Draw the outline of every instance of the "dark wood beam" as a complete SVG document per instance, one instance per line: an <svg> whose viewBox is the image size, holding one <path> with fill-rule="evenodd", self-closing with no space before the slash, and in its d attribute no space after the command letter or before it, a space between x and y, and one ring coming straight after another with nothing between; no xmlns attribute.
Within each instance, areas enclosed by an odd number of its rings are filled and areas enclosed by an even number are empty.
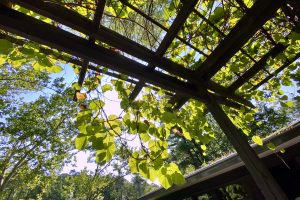
<svg viewBox="0 0 300 200"><path fill-rule="evenodd" d="M272 37L267 31L267 30L262 27L261 26L261 31L268 39L273 45L276 45L276 43ZM244 2L243 0L236 0L236 1L244 12L247 12L248 8Z"/></svg>
<svg viewBox="0 0 300 200"><path fill-rule="evenodd" d="M214 98L210 98L210 101L207 102L206 105L209 111L217 122L222 130L225 134L230 142L233 146L245 164L246 167L249 172L262 193L266 199L271 200L271 199L278 200L283 200L288 199L283 191L271 174L267 168L257 155L253 149L252 149L243 133L236 127L225 113L215 100Z"/></svg>
<svg viewBox="0 0 300 200"><path fill-rule="evenodd" d="M278 44L268 52L253 66L243 74L234 82L228 87L228 92L230 93L234 93L234 91L235 91L245 83L251 79L252 77L266 66L266 63L269 58L274 57L283 52L283 51L288 47L281 44Z"/></svg>
<svg viewBox="0 0 300 200"><path fill-rule="evenodd" d="M92 45L85 39L53 26L45 23L34 18L27 16L24 14L13 10L4 6L0 5L0 25L1 29L11 32L34 41L48 46L78 57L84 59L88 60L97 64L106 66L116 71L148 82L168 90L181 93L185 90L189 90L190 94L195 94L197 97L196 91L193 86L168 75L155 71L150 74L147 67L133 60L131 60L113 51L97 45Z"/></svg>
<svg viewBox="0 0 300 200"><path fill-rule="evenodd" d="M230 32L227 36L222 32L199 12L195 8L193 11L203 20L207 23L222 36L225 37L224 39L211 54L199 67L196 71L195 75L197 76L203 86L203 82L208 81L216 74L218 70L222 68L226 63L234 54L240 50L244 54L254 62L256 62L247 52L242 49L242 47L252 36L269 18L273 16L276 11L283 3L278 0L274 1L270 0L259 0L249 9L245 15ZM179 94L173 99L177 99L180 103L176 108L180 108L180 106L184 105L188 99L185 97ZM269 5L272 5L269 10ZM268 10L267 13L264 9ZM222 90L223 92L227 90ZM228 94L228 92L224 92Z"/></svg>
<svg viewBox="0 0 300 200"><path fill-rule="evenodd" d="M133 60L127 58L113 51L100 46L90 44L89 41L52 25L48 24L4 6L0 5L0 28L4 30L18 35L27 38L40 44L42 44L85 60L95 63L99 65L103 65L113 70L118 72L144 81L166 90L196 99L202 101L206 101L199 92L199 90L193 84L182 81L176 78L162 73L158 71L153 71L149 74L149 68ZM232 105L232 102L226 100L222 102L219 103Z"/></svg>
<svg viewBox="0 0 300 200"><path fill-rule="evenodd" d="M67 9L59 5L48 2L44 2L39 0L11 0L11 1L24 7L28 9L50 18L54 20L90 36L98 40L108 44L149 63L152 63L162 69L170 73L178 76L188 80L199 85L203 85L200 79L196 76L192 70L187 69L183 66L170 60L165 58L158 55L154 52L135 42L105 27L100 25L100 28L96 30L95 29L92 21L87 19L75 12ZM214 88L209 86L209 89L217 93L220 93L220 91L215 91ZM217 84L211 81L207 85L215 85ZM224 87L222 95L226 94L226 90ZM240 98L232 98L235 100L242 99ZM139 91L139 86L135 90Z"/></svg>
<svg viewBox="0 0 300 200"><path fill-rule="evenodd" d="M149 63L153 63L160 68L170 73L186 79L192 78L193 71L186 68L170 60L165 58L158 55L154 52L139 44L125 37L120 34L105 27L100 25L99 29L95 30L94 26L92 21L86 18L71 10L67 9L60 5L48 2L44 2L39 0L10 0L14 3L47 17L52 19L69 27L85 34L107 44L127 53L135 57L145 61ZM198 79L194 77L194 81L198 81Z"/></svg>
<svg viewBox="0 0 300 200"><path fill-rule="evenodd" d="M265 78L260 82L252 88L249 90L253 91L257 89L261 86L266 83L271 79L282 71L295 61L300 57L300 53L297 53L294 58L290 59L289 59L281 66L268 76Z"/></svg>
<svg viewBox="0 0 300 200"><path fill-rule="evenodd" d="M45 55L51 56L55 59L59 60L76 65L82 68L84 65L85 64L81 60L74 58L71 57L64 54L61 54L51 49L40 47L39 49L40 53L44 54ZM138 81L135 80L130 78L125 79L124 77L117 73L105 70L103 70L100 68L89 64L88 63L87 68L96 72L104 74L110 76L114 78L120 79L130 83L137 84ZM10 42L20 46L22 46L28 41L20 39L18 39L8 35L0 33L0 39L4 39L10 41ZM148 85L146 86L151 87L154 89L152 86Z"/></svg>
<svg viewBox="0 0 300 200"><path fill-rule="evenodd" d="M197 10L195 9L192 11L197 15L205 22L216 31L217 31L220 36L225 37L226 37L225 33L224 33L216 26L208 19ZM256 62L256 60L250 55L242 48L239 50L251 60L254 62Z"/></svg>
<svg viewBox="0 0 300 200"><path fill-rule="evenodd" d="M93 24L93 28L95 31L99 28L101 19L102 19L103 14L105 5L106 4L106 0L98 0L96 6L96 10L94 15ZM83 83L85 78L88 67L89 62L87 61L89 60L83 60L82 62L83 64L79 74L78 83L81 87ZM90 44L94 44L95 42L95 38L89 36L89 42ZM76 91L74 96L74 100L77 100L76 93L79 91Z"/></svg>
<svg viewBox="0 0 300 200"><path fill-rule="evenodd" d="M129 3L128 0L120 0L123 4L130 8L142 16L149 21L157 26L163 30L167 32L169 31L168 28L167 28L149 16L140 10L136 7ZM176 38L183 43L193 49L197 52L205 56L207 56L207 54L202 51L198 48L193 45L177 35L174 37Z"/></svg>
<svg viewBox="0 0 300 200"><path fill-rule="evenodd" d="M210 80L226 63L236 52L240 50L245 43L254 35L267 20L269 20L284 3L284 1L278 0L257 0L251 8L247 12L244 16L236 25L230 32L225 39L221 41L221 42L205 61L201 64L196 72L199 77L206 81Z"/></svg>
<svg viewBox="0 0 300 200"><path fill-rule="evenodd" d="M177 15L170 28L157 49L158 50L154 53L158 56L162 58L165 53L180 30L184 24L186 20L192 11L197 2L197 0L190 0L192 1L184 2L182 7ZM135 87L130 96L130 100L134 100L142 89L145 82L141 81L135 86ZM151 70L155 70L156 64L152 62L151 61L148 65L148 66Z"/></svg>
<svg viewBox="0 0 300 200"><path fill-rule="evenodd" d="M48 2L44 2L39 0L10 0L14 3L54 20L67 26L73 29L83 33L95 39L105 43L129 54L135 57L145 61L149 63L153 63L158 66L162 69L172 74L185 78L189 76L193 72L187 69L182 66L175 63L168 59L157 56L154 52L139 44L125 37L120 34L101 25L100 24L99 29L95 29L92 21L71 10L67 9L60 5Z"/></svg>

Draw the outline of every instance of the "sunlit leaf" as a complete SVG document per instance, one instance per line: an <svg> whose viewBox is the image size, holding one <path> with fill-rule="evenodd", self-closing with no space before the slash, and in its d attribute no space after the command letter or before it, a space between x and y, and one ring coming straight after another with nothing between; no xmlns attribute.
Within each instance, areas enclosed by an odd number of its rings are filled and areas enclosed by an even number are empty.
<svg viewBox="0 0 300 200"><path fill-rule="evenodd" d="M97 99L93 100L92 100L90 104L90 109L97 111L98 110L102 108L104 108L102 107L106 104L101 100L95 100Z"/></svg>
<svg viewBox="0 0 300 200"><path fill-rule="evenodd" d="M263 145L263 140L258 136L253 136L252 139L255 143L261 146Z"/></svg>
<svg viewBox="0 0 300 200"><path fill-rule="evenodd" d="M276 149L276 145L275 147L274 143L270 142L268 144L267 142L267 146L270 150L274 151Z"/></svg>
<svg viewBox="0 0 300 200"><path fill-rule="evenodd" d="M85 100L87 97L86 93L84 93L76 92L76 98L79 100Z"/></svg>
<svg viewBox="0 0 300 200"><path fill-rule="evenodd" d="M112 91L112 89L113 89L111 84L106 84L102 86L102 91L104 92L108 91Z"/></svg>
<svg viewBox="0 0 300 200"><path fill-rule="evenodd" d="M80 134L76 137L75 141L75 145L76 149L81 150L85 148L87 144L88 140L87 141L87 136L82 134Z"/></svg>

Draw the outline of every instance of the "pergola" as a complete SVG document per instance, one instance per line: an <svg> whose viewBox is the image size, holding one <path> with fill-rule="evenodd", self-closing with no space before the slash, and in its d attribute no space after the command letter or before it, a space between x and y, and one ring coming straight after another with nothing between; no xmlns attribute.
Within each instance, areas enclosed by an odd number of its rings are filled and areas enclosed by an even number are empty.
<svg viewBox="0 0 300 200"><path fill-rule="evenodd" d="M174 110L179 109L191 98L205 103L208 110L213 116L234 147L266 199L287 199L284 193L265 166L242 135L240 130L234 125L222 109L220 104L236 108L244 106L252 107L254 106L240 94L235 93L238 89L262 72L267 74L260 83L252 84L251 90L255 90L278 74L296 60L300 56L299 52L287 60L273 72L269 72L266 67L268 59L280 54L289 47L276 42L263 26L268 21L273 19L280 8L285 15L288 23L295 27L300 16L300 2L296 0L257 0L249 9L242 0L235 0L237 6L244 14L230 31L226 35L217 26L197 10L198 0L182 0L180 8L170 27L167 28L126 0L119 0L122 4L133 10L148 21L164 30L165 34L155 50L146 47L105 26L100 24L107 1L103 0L96 1L97 6L92 20L64 6L57 1L27 0L10 0L1 1L0 8L0 29L52 48L41 48L42 53L56 55L60 59L81 66L78 83L82 84L88 69L103 73L113 77L123 79L122 74L131 77L125 80L135 84L135 87L130 96L131 100L135 99L145 85L149 85L169 91ZM222 39L209 55L190 41L186 40L178 34L192 13L202 20L222 36ZM200 63L196 70L173 61L164 56L175 39L205 57L204 61ZM239 51L255 64L242 73L237 73L234 81L228 86L224 86L220 82L216 82L213 78ZM259 31L272 44L270 49L258 59L252 58L243 47ZM51 19L60 24L61 26L44 22L38 19L15 10L7 6L8 2L18 5L33 12ZM1 33L0 37L11 41L16 44L22 45L25 40ZM102 70L91 63L107 67L110 71ZM55 49L73 56L68 57L62 56ZM85 34L86 38L79 36L76 31ZM74 31L67 31L67 27Z"/></svg>

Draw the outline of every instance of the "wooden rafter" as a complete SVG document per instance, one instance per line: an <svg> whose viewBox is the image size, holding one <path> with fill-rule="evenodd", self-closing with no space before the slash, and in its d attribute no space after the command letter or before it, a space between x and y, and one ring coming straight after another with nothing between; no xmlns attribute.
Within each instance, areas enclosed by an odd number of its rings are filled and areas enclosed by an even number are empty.
<svg viewBox="0 0 300 200"><path fill-rule="evenodd" d="M272 17L276 12L284 3L284 1L278 0L265 0L261 1L256 1L254 4L247 12L244 16L236 25L230 32L226 37L216 48L210 55L199 67L196 73L200 77L205 81L206 81L213 77L226 63L234 54L242 48L242 47L266 21Z"/></svg>
<svg viewBox="0 0 300 200"><path fill-rule="evenodd" d="M96 30L97 30L100 25L100 21L101 21L103 15L104 9L106 2L106 0L99 0L97 1L96 10L94 15L93 24L93 29ZM82 67L80 70L78 81L78 84L81 86L83 84L86 74L88 67L89 61L87 60L83 60L82 63ZM92 46L95 42L95 38L89 36L89 42ZM74 96L74 100L76 100L76 93Z"/></svg>
<svg viewBox="0 0 300 200"><path fill-rule="evenodd" d="M219 33L225 38L216 48L205 61L201 64L196 72L197 78L203 82L210 80L212 76L216 74L237 51L241 50L245 55L248 55L242 48L245 43L249 40L256 31L260 29L263 24L270 18L272 17L279 7L283 5L283 2L279 0L274 1L270 0L264 1L258 1L249 9L247 9L247 13L245 15L236 25L230 32L226 37L221 31L200 13L194 9L195 13L204 20L210 25ZM188 97L178 94L172 98L171 102L175 101L180 102L174 108L179 108L183 105L188 101ZM251 56L247 56L253 61L256 62ZM268 10L268 12L265 11Z"/></svg>
<svg viewBox="0 0 300 200"><path fill-rule="evenodd" d="M0 5L0 28L7 31L14 33L37 42L65 52L83 59L88 60L97 64L106 66L114 70L127 75L144 81L172 92L181 94L202 101L206 101L202 96L198 89L192 84L180 80L176 78L157 71L154 71L150 73L147 67L137 62L127 58L113 51L100 46L90 44L88 40L72 34L66 31L45 23L21 13L13 10L4 6ZM230 107L237 104L225 98L218 98L220 103L229 105Z"/></svg>
<svg viewBox="0 0 300 200"><path fill-rule="evenodd" d="M248 70L239 78L228 87L228 91L229 93L233 93L246 82L252 78L256 73L263 69L266 65L267 60L271 57L275 57L276 56L283 51L288 47L280 44L278 44L268 52L253 66Z"/></svg>
<svg viewBox="0 0 300 200"><path fill-rule="evenodd" d="M291 59L289 59L281 66L268 76L265 78L260 82L252 88L251 87L251 91L253 91L257 89L261 86L266 83L275 76L285 69L291 64L298 59L299 59L300 55L300 53L298 53Z"/></svg>
<svg viewBox="0 0 300 200"><path fill-rule="evenodd" d="M190 0L192 1L184 2L182 7L176 17L170 28L167 32L167 33L163 39L156 52L154 53L158 56L162 58L165 53L169 47L181 28L192 11L197 2L197 0ZM130 96L130 99L135 99L136 97L142 89L143 85L144 87L145 82L141 81L136 85L136 86ZM152 63L149 63L148 66L149 70L152 71L155 69L156 65Z"/></svg>
<svg viewBox="0 0 300 200"><path fill-rule="evenodd" d="M93 27L93 22L76 13L61 6L56 4L50 3L45 2L37 0L11 0L11 1L24 7L32 10L40 14L50 18L96 39L112 46L149 63L151 63L170 73L178 76L203 86L203 84L199 78L194 74L192 70L187 69L183 66L163 57L158 55L154 52L135 42L105 27L100 25L99 29L95 30ZM209 80L207 84L208 89L216 93L227 96L226 88L223 87ZM242 98L232 94L229 98L230 98L240 103L245 105L250 106L249 102L246 101Z"/></svg>

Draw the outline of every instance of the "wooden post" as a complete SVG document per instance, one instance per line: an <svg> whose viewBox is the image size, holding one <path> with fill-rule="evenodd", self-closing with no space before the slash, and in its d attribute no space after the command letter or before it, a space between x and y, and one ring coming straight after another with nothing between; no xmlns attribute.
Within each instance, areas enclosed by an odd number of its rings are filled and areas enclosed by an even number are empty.
<svg viewBox="0 0 300 200"><path fill-rule="evenodd" d="M247 195L247 199L252 199L254 200L259 199L263 199L263 197L259 189L253 180L254 179L250 176L246 176L248 177L243 178L241 182L240 183L243 187Z"/></svg>
<svg viewBox="0 0 300 200"><path fill-rule="evenodd" d="M225 134L243 161L247 169L253 178L261 192L267 200L283 200L288 199L283 191L271 174L266 167L259 158L255 152L251 147L243 135L242 131L237 128L232 122L219 105L214 98L213 98L208 94L210 101L206 102L206 106L213 116L219 125L222 130Z"/></svg>

